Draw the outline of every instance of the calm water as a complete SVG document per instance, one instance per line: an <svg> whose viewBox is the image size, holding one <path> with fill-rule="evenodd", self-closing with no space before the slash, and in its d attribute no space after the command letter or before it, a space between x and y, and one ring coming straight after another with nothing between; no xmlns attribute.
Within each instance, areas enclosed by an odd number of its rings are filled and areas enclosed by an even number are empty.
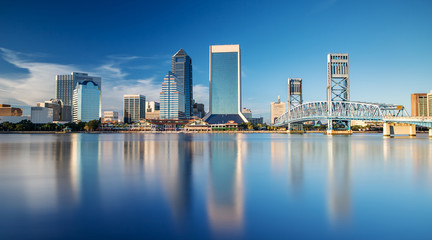
<svg viewBox="0 0 432 240"><path fill-rule="evenodd" d="M304 238L321 239L432 239L432 141L425 134L414 138L385 138L377 134L345 136L262 134L194 134L78 134L38 135L0 134L0 239L89 239L170 239L174 238L195 239L215 238L272 239Z"/></svg>

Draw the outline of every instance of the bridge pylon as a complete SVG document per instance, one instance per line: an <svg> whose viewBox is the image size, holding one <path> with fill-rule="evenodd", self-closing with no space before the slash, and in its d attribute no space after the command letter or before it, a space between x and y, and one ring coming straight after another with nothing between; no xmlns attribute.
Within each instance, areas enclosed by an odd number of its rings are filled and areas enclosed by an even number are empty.
<svg viewBox="0 0 432 240"><path fill-rule="evenodd" d="M328 72L328 80L327 91L328 105L327 103L329 117L328 121L328 125L327 134L331 134L338 133L344 131L351 132L350 121L344 120L336 120L331 116L334 116L333 109L333 102L337 101L348 102L350 101L349 74L349 59L348 54L344 53L338 53L334 54L328 54L327 62Z"/></svg>
<svg viewBox="0 0 432 240"><path fill-rule="evenodd" d="M290 113L292 109L299 106L303 103L302 90L302 78L288 78L288 114L290 117ZM303 125L302 123L289 123L287 128L289 133L302 133L304 132Z"/></svg>

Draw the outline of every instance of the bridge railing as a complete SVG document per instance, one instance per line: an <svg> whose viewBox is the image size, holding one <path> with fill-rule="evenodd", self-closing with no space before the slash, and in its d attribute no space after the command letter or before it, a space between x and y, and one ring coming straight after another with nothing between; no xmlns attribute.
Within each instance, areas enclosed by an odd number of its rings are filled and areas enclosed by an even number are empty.
<svg viewBox="0 0 432 240"><path fill-rule="evenodd" d="M333 101L331 104L331 109L328 108L328 101L318 101L316 102L311 102L305 103L294 108L287 112L277 119L275 125L280 126L290 123L301 122L312 120L340 119L345 120L358 120L381 121L383 116L382 106L376 104L356 102Z"/></svg>

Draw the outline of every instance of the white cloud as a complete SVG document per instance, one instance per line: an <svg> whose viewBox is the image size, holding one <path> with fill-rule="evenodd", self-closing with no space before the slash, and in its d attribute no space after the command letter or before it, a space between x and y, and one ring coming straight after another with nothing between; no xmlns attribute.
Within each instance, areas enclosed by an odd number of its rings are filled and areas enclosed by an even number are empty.
<svg viewBox="0 0 432 240"><path fill-rule="evenodd" d="M21 69L26 69L29 74L20 74L19 77L0 77L0 88L3 92L0 96L0 101L5 102L23 102L28 105L34 105L38 102L46 100L55 97L55 76L58 74L67 74L74 71L81 72L88 72L90 75L102 77L102 108L108 110L115 110L121 112L122 108L123 95L136 93L145 95L147 99L158 101L161 87L159 82L156 81L156 76L140 79L126 79L128 73L124 72L118 65L137 58L138 57L122 57L118 60L114 60L110 57L111 61L93 69L81 70L78 66L38 62L31 60L31 55L18 52L3 48L0 48L1 57L6 61Z"/></svg>
<svg viewBox="0 0 432 240"><path fill-rule="evenodd" d="M3 48L0 48L0 52L4 60L19 68L28 70L29 73L21 75L15 78L8 78L0 77L0 88L6 90L6 93L2 93L1 101L5 101L7 99L24 102L25 104L34 105L38 102L44 100L55 97L55 74L66 74L79 69L72 65L64 65L31 61L23 59L22 56L26 57L30 56L25 54Z"/></svg>
<svg viewBox="0 0 432 240"><path fill-rule="evenodd" d="M28 74L21 74L10 77L0 77L0 103L12 102L24 102L25 104L34 106L38 102L50 99L55 97L55 76L58 74L68 74L74 71L79 72L86 72L93 76L100 76L102 79L102 109L118 111L122 114L123 95L128 94L141 94L145 96L147 101L159 101L161 86L163 75L154 74L150 76L141 78L133 78L126 70L130 67L124 64L139 58L145 58L134 56L108 56L107 61L103 64L90 69L71 65L56 64L36 61L33 55L18 52L3 48L0 48L0 57L18 68L27 70ZM206 110L208 109L209 95L209 87L197 83L194 87L194 99L199 103L204 103ZM160 58L158 56L148 58Z"/></svg>

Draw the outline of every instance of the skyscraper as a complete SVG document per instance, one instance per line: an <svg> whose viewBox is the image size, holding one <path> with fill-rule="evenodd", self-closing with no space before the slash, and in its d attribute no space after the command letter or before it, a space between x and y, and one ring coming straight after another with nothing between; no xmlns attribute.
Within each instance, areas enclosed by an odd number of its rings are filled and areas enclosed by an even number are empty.
<svg viewBox="0 0 432 240"><path fill-rule="evenodd" d="M101 117L100 112L101 114L101 94L99 86L95 82L90 80L87 80L82 82L78 82L74 90L73 97L73 105L72 109L73 113L73 122L87 122L93 120L97 120Z"/></svg>
<svg viewBox="0 0 432 240"><path fill-rule="evenodd" d="M89 77L87 73L83 73L73 72L69 75L57 75L56 78L56 99L58 99L62 101L64 105L72 106L73 96L74 90L77 86L77 83L81 83L85 81L92 81L97 84L99 91L101 91L101 78L99 77L94 77L90 76Z"/></svg>
<svg viewBox="0 0 432 240"><path fill-rule="evenodd" d="M128 123L139 122L140 120L145 118L145 96L136 94L134 95L125 95L123 96L124 102L123 109L124 123Z"/></svg>
<svg viewBox="0 0 432 240"><path fill-rule="evenodd" d="M185 109L183 87L181 81L177 79L175 75L171 72L168 72L162 84L162 91L160 94L160 119L181 119L185 118Z"/></svg>
<svg viewBox="0 0 432 240"><path fill-rule="evenodd" d="M171 72L176 76L178 81L183 85L184 100L185 108L184 112L186 118L191 118L193 115L193 91L192 68L192 61L190 57L186 53L182 48L176 54L172 56Z"/></svg>
<svg viewBox="0 0 432 240"><path fill-rule="evenodd" d="M247 120L241 112L241 65L240 46L238 45L216 45L210 46L209 76L210 94L210 100L209 113L204 118L204 120L211 124L226 123L231 119L237 123L247 122Z"/></svg>

